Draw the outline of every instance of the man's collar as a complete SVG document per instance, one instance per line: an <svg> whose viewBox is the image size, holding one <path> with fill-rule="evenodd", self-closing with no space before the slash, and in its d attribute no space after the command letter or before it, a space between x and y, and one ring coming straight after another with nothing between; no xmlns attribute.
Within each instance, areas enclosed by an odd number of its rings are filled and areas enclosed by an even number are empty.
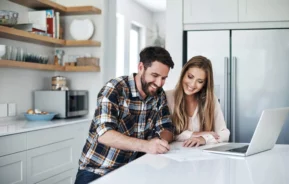
<svg viewBox="0 0 289 184"><path fill-rule="evenodd" d="M140 97L140 95L136 85L135 77L136 73L134 73L130 75L129 78L129 82L130 88L132 95L132 97Z"/></svg>

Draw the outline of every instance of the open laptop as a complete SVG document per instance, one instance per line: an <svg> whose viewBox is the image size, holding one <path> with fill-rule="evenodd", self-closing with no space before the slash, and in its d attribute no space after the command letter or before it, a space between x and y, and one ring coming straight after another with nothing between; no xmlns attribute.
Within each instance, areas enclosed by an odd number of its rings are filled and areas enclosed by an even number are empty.
<svg viewBox="0 0 289 184"><path fill-rule="evenodd" d="M225 145L213 147L213 148L204 149L204 151L208 152L224 154L240 156L249 156L261 152L269 150L273 148L278 138L284 123L289 115L289 107L285 107L287 108L269 109L263 110L260 118L252 138L250 144L236 143L229 143Z"/></svg>

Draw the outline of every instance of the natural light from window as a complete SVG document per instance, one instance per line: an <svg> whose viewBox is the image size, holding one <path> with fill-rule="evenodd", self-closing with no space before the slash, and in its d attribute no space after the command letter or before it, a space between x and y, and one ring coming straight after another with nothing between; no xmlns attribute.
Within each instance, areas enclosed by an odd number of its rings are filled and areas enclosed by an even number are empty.
<svg viewBox="0 0 289 184"><path fill-rule="evenodd" d="M130 57L129 61L130 61L129 69L129 73L137 73L137 68L139 60L138 53L139 55L140 47L140 28L133 24L131 25L130 36Z"/></svg>

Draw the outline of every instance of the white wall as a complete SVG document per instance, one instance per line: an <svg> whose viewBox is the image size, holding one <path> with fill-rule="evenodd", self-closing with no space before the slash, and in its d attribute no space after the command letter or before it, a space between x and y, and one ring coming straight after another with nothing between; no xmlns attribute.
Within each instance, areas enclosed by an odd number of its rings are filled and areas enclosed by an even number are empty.
<svg viewBox="0 0 289 184"><path fill-rule="evenodd" d="M182 1L180 0L167 0L166 21L166 48L171 55L173 60L175 64L174 69L170 71L168 78L165 83L164 88L165 90L172 89L174 88L177 82L182 68L183 40L182 8Z"/></svg>
<svg viewBox="0 0 289 184"><path fill-rule="evenodd" d="M86 53L91 53L92 56L100 57L100 62L101 72L65 72L41 71L11 68L0 68L0 103L17 103L17 113L18 115L30 108L32 108L33 100L32 95L34 90L41 89L49 89L51 84L51 77L55 75L62 75L67 77L70 89L78 89L89 90L90 107L89 105L90 116L94 113L96 102L98 92L107 80L114 77L115 71L115 49L113 49L111 45L115 46L115 30L113 27L115 23L115 16L109 16L110 14L115 15L116 13L116 4L115 0L54 0L57 2L66 6L84 5L92 5L102 9L102 14L98 15L94 15L68 16L62 19L64 27L65 36L66 40L71 38L68 30L70 22L75 18L81 19L88 18L92 20L95 26L95 31L93 39L101 42L102 43L101 47L84 47L64 48L66 55L64 59L67 60L67 56L70 54L82 55ZM54 51L54 47L46 47L41 45L33 44L5 39L0 38L0 44L4 44L24 47L28 50L34 53L45 54L49 54L52 62ZM20 16L19 23L27 22L27 14L28 8L18 5L7 0L1 0L0 5L1 9L14 10L20 12Z"/></svg>
<svg viewBox="0 0 289 184"><path fill-rule="evenodd" d="M155 40L157 37L157 25L158 27L159 35L164 41L166 37L166 13L165 11L163 12L154 12L153 15L152 25L153 25L151 29L152 33L152 34L149 40L149 43L153 44Z"/></svg>
<svg viewBox="0 0 289 184"><path fill-rule="evenodd" d="M89 111L90 115L94 113L96 102L97 95L103 83L102 74L101 72L75 72L77 73L71 72L56 72L56 75L59 75L67 77L68 83L68 87L73 90L89 90ZM69 30L71 22L75 19L79 19L81 20L85 19L89 19L93 22L95 30L91 40L95 40L103 42L103 19L102 15L89 15L67 16L63 16L61 19L61 23L65 31L64 38L68 40L73 40L70 34ZM56 48L61 49L65 52L64 58L64 62L69 62L69 56L84 56L89 53L91 56L100 58L100 67L103 72L103 47L67 47L65 48ZM74 0L70 1L64 0L57 0L57 3L61 4L65 6L80 6L91 5L102 9L103 5L101 0L93 0L95 1L90 0L80 1Z"/></svg>
<svg viewBox="0 0 289 184"><path fill-rule="evenodd" d="M83 1L75 0L58 0L58 4L59 3L66 6L82 6L91 5L100 8L103 14L97 15L66 16L62 19L66 30L70 30L69 29L70 24L73 19L84 19L89 18L94 24L95 31L92 39L96 40L101 42L101 47L86 47L64 48L66 55L63 60L67 61L69 55L81 55L90 54L95 57L100 57L100 62L101 72L96 73L84 72L77 73L57 72L69 78L70 89L82 89L89 90L89 105L90 115L93 115L96 105L97 95L100 90L107 81L115 77L115 69L116 41L116 0L87 0ZM72 39L72 38L68 31L67 31L64 39Z"/></svg>
<svg viewBox="0 0 289 184"><path fill-rule="evenodd" d="M17 105L16 110L18 115L23 112L32 107L32 91L39 89L48 88L51 76L53 76L53 72L38 71L34 70L20 69L4 68L0 68L0 103L16 103ZM26 49L28 52L41 55L51 55L50 60L52 62L52 55L54 51L53 47L41 46L35 44L23 42L0 38L0 44L8 45L16 47L20 47ZM19 23L26 23L28 20L28 13L27 13L30 9L17 4L11 2L7 0L1 0L0 3L1 10L13 10L19 12Z"/></svg>
<svg viewBox="0 0 289 184"><path fill-rule="evenodd" d="M144 28L146 37L145 40L145 44L142 46L144 47L152 44L151 43L150 41L151 33L149 30L151 30L153 26L153 13L137 3L135 1L131 0L118 0L117 3L117 13L118 13L124 16L124 36L125 40L124 51L125 49L124 58L125 72L124 72L127 76L129 73L129 44L130 40L129 36L131 25L131 23L136 23L143 28Z"/></svg>
<svg viewBox="0 0 289 184"><path fill-rule="evenodd" d="M129 47L130 39L129 35L131 26L131 23L136 23L145 29L145 44L142 45L142 48L148 46L154 45L154 43L157 37L157 30L156 25L158 25L159 30L159 34L164 41L166 38L166 12L152 12L146 8L140 5L133 0L120 0L122 1L117 1L117 13L123 16L124 20L124 43L125 41L124 48L124 67L125 65L124 73L125 75L129 75Z"/></svg>

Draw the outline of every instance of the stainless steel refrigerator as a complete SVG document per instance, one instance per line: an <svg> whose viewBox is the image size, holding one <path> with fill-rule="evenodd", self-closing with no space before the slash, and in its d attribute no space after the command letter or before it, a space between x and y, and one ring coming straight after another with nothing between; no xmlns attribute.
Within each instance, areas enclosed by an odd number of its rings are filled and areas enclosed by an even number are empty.
<svg viewBox="0 0 289 184"><path fill-rule="evenodd" d="M263 30L232 30L210 31L189 31L185 32L185 44L186 50L184 58L187 60L196 55L202 55L207 57L212 61L214 76L215 88L215 93L218 97L228 126L231 132L230 141L235 142L250 142L262 111L269 108L289 107L289 29L265 29ZM277 142L281 144L289 144L289 120L286 120Z"/></svg>

